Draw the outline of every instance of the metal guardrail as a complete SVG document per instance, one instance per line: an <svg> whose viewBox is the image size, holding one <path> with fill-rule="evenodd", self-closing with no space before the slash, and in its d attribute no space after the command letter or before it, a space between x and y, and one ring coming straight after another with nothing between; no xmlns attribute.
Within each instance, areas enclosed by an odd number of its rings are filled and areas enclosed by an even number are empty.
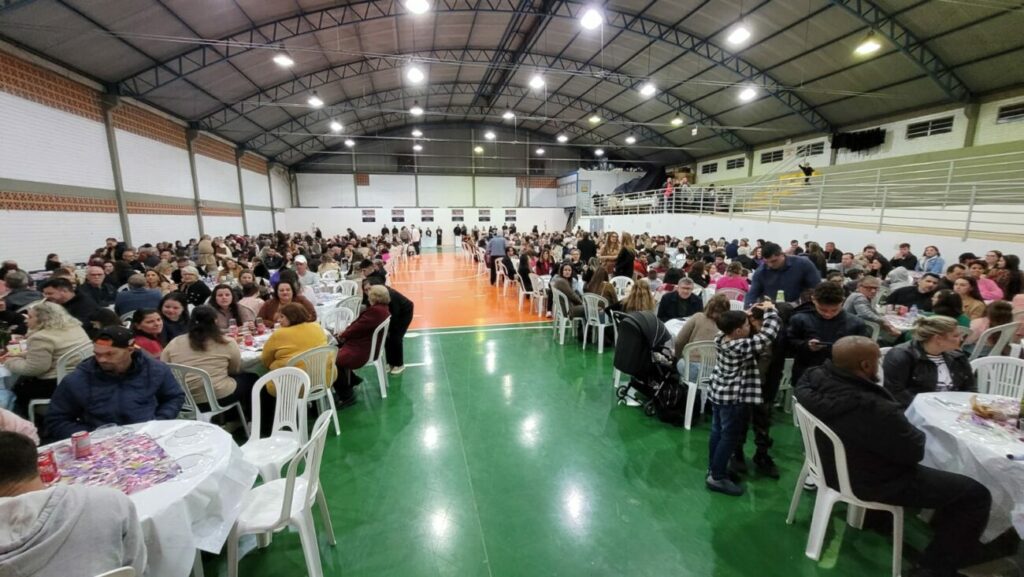
<svg viewBox="0 0 1024 577"><path fill-rule="evenodd" d="M784 176L775 181L716 189L699 187L678 188L666 198L664 188L619 195L597 196L579 201L578 213L583 216L668 213L692 213L786 222L908 232L1021 242L1024 235L1024 152L939 162L921 163L867 170L837 171L811 177Z"/></svg>

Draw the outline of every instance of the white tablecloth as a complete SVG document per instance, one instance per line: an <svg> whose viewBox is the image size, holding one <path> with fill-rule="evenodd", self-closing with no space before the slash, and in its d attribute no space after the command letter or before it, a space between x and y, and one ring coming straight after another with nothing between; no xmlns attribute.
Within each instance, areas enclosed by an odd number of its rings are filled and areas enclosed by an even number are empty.
<svg viewBox="0 0 1024 577"><path fill-rule="evenodd" d="M894 314L887 314L883 317L889 324L898 330L903 331L907 331L913 328L913 320L906 316L901 316Z"/></svg>
<svg viewBox="0 0 1024 577"><path fill-rule="evenodd" d="M1012 515L1024 516L1024 462L1007 459L1007 454L1024 455L1024 441L1020 440L1020 433L1015 437L1000 429L987 429L960 418L962 414L970 412L969 402L972 392L919 393L906 412L907 419L924 432L927 438L924 464L937 469L966 475L985 485L992 494L992 509L987 527L982 537L983 542L989 542L1010 527ZM1022 526L1017 531L1023 536Z"/></svg>
<svg viewBox="0 0 1024 577"><path fill-rule="evenodd" d="M684 318L682 319L670 319L664 323L668 331L674 339L680 331L688 319Z"/></svg>

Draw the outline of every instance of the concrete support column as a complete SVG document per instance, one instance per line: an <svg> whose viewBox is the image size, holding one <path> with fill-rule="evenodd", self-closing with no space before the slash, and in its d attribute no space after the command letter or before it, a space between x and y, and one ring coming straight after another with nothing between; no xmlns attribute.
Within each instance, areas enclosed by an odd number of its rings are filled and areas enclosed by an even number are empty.
<svg viewBox="0 0 1024 577"><path fill-rule="evenodd" d="M113 122L113 112L121 103L119 97L114 94L104 94L102 98L103 115L114 185L115 199L119 217L123 240L127 246L132 246L130 225L125 198L122 175L116 138L116 134Z"/></svg>
<svg viewBox="0 0 1024 577"><path fill-rule="evenodd" d="M267 169L267 174L269 198L271 212L272 226L272 232L277 232L276 221L276 213L274 203L273 184L271 176L271 167L268 162Z"/></svg>
<svg viewBox="0 0 1024 577"><path fill-rule="evenodd" d="M194 143L199 137L199 131L195 128L189 128L186 133L187 139L187 148L189 160L193 191L194 204L200 237L205 234L202 212L202 203L200 197L197 169L195 159L195 148Z"/></svg>
<svg viewBox="0 0 1024 577"><path fill-rule="evenodd" d="M243 179L242 174L242 170L240 162L244 153L244 149L235 149L235 159L237 179L239 192L240 204L243 228L243 234L248 236L247 220L245 210L245 201Z"/></svg>
<svg viewBox="0 0 1024 577"><path fill-rule="evenodd" d="M980 109L980 103L976 102L971 102L966 105L964 110L967 120L967 125L964 139L963 148L974 147Z"/></svg>

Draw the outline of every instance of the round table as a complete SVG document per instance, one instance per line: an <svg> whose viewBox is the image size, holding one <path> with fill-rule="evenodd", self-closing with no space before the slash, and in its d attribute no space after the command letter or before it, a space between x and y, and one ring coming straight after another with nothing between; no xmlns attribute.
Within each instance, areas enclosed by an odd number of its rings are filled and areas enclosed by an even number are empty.
<svg viewBox="0 0 1024 577"><path fill-rule="evenodd" d="M992 506L988 525L982 537L983 542L990 541L1012 526L1014 517L1018 520L1017 531L1024 537L1024 462L1007 459L1007 454L1024 455L1024 440L1020 431L1009 431L998 426L988 427L974 423L970 418L970 397L975 393L963 392L919 393L906 412L907 419L927 436L923 465L941 470L966 475L985 485L992 494ZM990 395L979 395L979 398L996 398Z"/></svg>
<svg viewBox="0 0 1024 577"><path fill-rule="evenodd" d="M908 331L913 328L914 320L909 317L892 314L887 314L882 318L896 329L902 332Z"/></svg>
<svg viewBox="0 0 1024 577"><path fill-rule="evenodd" d="M219 554L241 509L242 500L257 478L257 468L244 461L240 450L228 433L214 425L195 421L172 420L151 422L129 426L136 432L148 434L172 458L183 464L185 459L196 463L174 478L130 495L142 527L148 554L147 577L185 577L191 573L199 551Z"/></svg>

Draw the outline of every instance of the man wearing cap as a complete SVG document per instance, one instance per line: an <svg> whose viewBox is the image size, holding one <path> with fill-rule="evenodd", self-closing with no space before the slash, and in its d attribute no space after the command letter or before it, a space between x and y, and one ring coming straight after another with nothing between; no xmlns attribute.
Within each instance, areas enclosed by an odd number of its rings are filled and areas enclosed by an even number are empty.
<svg viewBox="0 0 1024 577"><path fill-rule="evenodd" d="M184 392L166 365L135 348L132 331L118 326L102 328L94 339L94 356L80 363L77 368L62 381L52 397L46 420L46 436L54 440L64 439L79 431L91 431L105 424L125 425L153 420L171 420L176 418L185 400Z"/></svg>
<svg viewBox="0 0 1024 577"><path fill-rule="evenodd" d="M318 285L320 281L319 275L309 269L308 262L305 256L299 255L294 258L294 265L295 271L300 282L303 287L314 287Z"/></svg>

